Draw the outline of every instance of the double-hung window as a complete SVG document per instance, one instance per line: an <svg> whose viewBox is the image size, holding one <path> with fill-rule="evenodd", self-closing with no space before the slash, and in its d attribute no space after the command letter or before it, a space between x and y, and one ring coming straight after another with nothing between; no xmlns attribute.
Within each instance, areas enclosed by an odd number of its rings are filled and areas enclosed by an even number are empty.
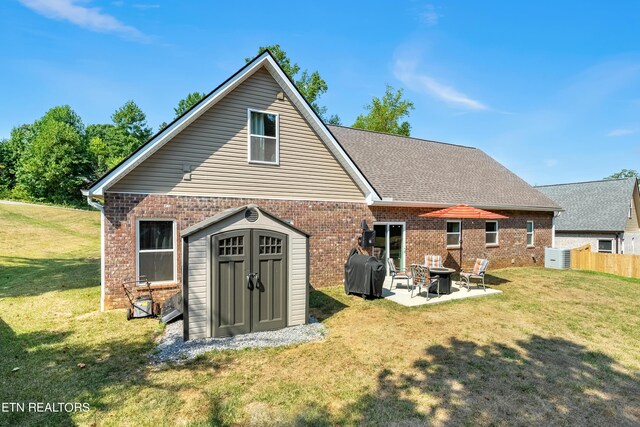
<svg viewBox="0 0 640 427"><path fill-rule="evenodd" d="M527 221L527 229L526 238L527 246L531 247L534 246L534 222L532 221Z"/></svg>
<svg viewBox="0 0 640 427"><path fill-rule="evenodd" d="M612 240L598 240L598 252L603 253L612 253L613 251L613 244Z"/></svg>
<svg viewBox="0 0 640 427"><path fill-rule="evenodd" d="M461 240L461 221L447 221L446 226L446 245L449 247L459 247Z"/></svg>
<svg viewBox="0 0 640 427"><path fill-rule="evenodd" d="M149 281L153 283L170 283L176 281L176 265L175 223L171 220L138 220L138 252L137 256L138 276L144 276Z"/></svg>
<svg viewBox="0 0 640 427"><path fill-rule="evenodd" d="M486 245L498 245L499 241L498 240L498 221L486 221L485 226L486 241Z"/></svg>
<svg viewBox="0 0 640 427"><path fill-rule="evenodd" d="M249 163L279 164L279 118L278 114L259 111L249 110L249 126L248 157Z"/></svg>

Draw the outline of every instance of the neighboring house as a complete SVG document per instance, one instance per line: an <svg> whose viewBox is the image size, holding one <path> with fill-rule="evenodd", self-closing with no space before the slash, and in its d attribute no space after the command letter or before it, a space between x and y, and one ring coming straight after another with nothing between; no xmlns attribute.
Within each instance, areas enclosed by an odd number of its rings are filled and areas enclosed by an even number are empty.
<svg viewBox="0 0 640 427"><path fill-rule="evenodd" d="M535 187L565 209L554 219L555 231L555 248L575 248L589 243L594 252L640 254L640 199L637 180L633 178L626 178L541 186Z"/></svg>
<svg viewBox="0 0 640 427"><path fill-rule="evenodd" d="M219 280L243 280L239 270L250 276L245 285L251 289L254 267L219 273L248 254L280 253L282 240L265 240L253 232L239 232L243 226L257 231L264 215L271 229L286 240L284 229L289 225L300 243L289 242L290 257L296 257L294 251L305 251L307 264L289 258L281 260L286 269L300 268L287 274L291 281L306 281L304 288L287 290L287 309L302 311L309 285L316 287L342 283L346 258L351 248L357 245L363 219L378 232L377 245L403 269L423 261L425 254L441 255L448 266L471 265L477 256L491 259L491 267L543 265L544 247L551 244L552 217L560 207L479 149L324 124L268 52L258 56L84 192L91 204L102 203L102 264L103 309L126 305L121 283L142 274L152 280L156 296L162 299L196 279L203 283L198 292L185 291L185 304L213 310ZM461 221L419 217L421 213L461 203L495 211L510 217L501 221L467 220ZM236 230L224 241L205 231L205 246L197 246L198 265L189 265L193 252L184 257L181 239L185 230L189 231L183 245L191 247L193 226L199 222L205 230ZM206 220L234 207L233 221L224 215L223 224L212 224ZM231 263L220 267L222 257ZM253 254L247 265L255 265ZM308 233L308 250L303 243Z"/></svg>

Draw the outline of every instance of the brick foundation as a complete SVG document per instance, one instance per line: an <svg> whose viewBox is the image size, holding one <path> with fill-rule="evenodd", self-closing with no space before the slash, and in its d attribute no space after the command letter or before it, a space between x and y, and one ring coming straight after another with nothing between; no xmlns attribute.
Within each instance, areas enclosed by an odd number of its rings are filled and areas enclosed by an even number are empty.
<svg viewBox="0 0 640 427"><path fill-rule="evenodd" d="M371 228L373 221L397 221L406 223L406 264L422 262L425 254L441 254L447 266L459 268L460 250L448 251L445 246L445 220L417 217L430 209L418 208L370 207L363 203L243 199L107 193L105 197L105 309L124 307L128 305L121 283L136 276L136 218L176 219L178 234L178 284L154 287L154 298L162 302L178 290L181 277L180 230L210 217L224 209L253 203L284 220L293 220L295 226L310 234L310 280L313 287L341 284L345 259L350 249L356 245L360 232L360 221L365 218ZM499 222L499 246L494 248L485 247L484 220L464 220L462 224L463 234L463 265L468 266L478 257L488 257L491 261L490 268L509 266L542 265L544 247L551 244L551 213L505 211L501 213L511 218ZM535 220L535 248L526 248L526 220Z"/></svg>

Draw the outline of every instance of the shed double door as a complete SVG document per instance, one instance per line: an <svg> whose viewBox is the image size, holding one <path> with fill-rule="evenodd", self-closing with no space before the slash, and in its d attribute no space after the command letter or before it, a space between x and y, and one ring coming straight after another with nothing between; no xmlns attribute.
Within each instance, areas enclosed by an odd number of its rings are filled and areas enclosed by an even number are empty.
<svg viewBox="0 0 640 427"><path fill-rule="evenodd" d="M224 232L216 235L211 239L212 249L211 283L213 288L212 297L212 309L213 337L231 336L251 332L279 329L286 326L287 276L287 235L261 229L246 229Z"/></svg>

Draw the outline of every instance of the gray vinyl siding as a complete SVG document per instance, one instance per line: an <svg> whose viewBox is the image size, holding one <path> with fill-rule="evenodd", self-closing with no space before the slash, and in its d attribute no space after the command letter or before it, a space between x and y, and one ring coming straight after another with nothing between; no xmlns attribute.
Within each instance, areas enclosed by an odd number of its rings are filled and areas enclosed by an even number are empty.
<svg viewBox="0 0 640 427"><path fill-rule="evenodd" d="M284 233L288 236L289 267L288 278L287 305L287 326L306 324L306 303L308 290L307 277L307 237L269 218L261 213L259 219L255 222L251 223L245 220L241 213L227 218L188 237L189 250L188 285L188 317L189 339L211 337L211 308L213 304L211 297L209 251L208 247L211 235L226 231L251 228L256 228Z"/></svg>
<svg viewBox="0 0 640 427"><path fill-rule="evenodd" d="M359 188L296 108L286 96L284 101L276 100L276 94L283 90L266 69L261 68L170 141L110 188L112 192L156 193L160 194L302 199L307 200L335 200L362 201L365 197ZM280 139L280 166L247 163L247 114L248 108L279 113ZM185 165L192 169L190 180L184 180Z"/></svg>

